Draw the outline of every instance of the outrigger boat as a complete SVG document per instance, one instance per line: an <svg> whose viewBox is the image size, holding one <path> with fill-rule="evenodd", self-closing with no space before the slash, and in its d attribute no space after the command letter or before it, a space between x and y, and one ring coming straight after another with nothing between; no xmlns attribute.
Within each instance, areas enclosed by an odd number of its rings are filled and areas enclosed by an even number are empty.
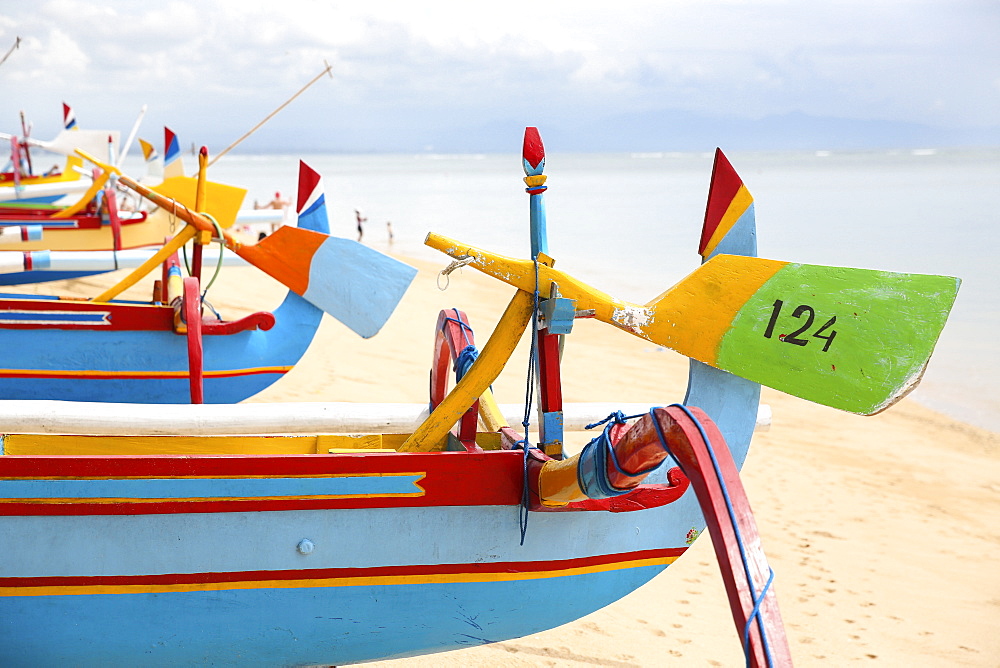
<svg viewBox="0 0 1000 668"><path fill-rule="evenodd" d="M96 170L88 188L76 203L66 206L32 204L0 205L0 253L48 251L116 251L158 247L175 232L179 224L177 216L171 210L154 207L149 213L134 206L125 212L120 205L122 193L132 193L130 189L118 187L118 178L108 170ZM159 171L167 176L150 185L155 192L189 207L195 204L196 191L200 187L207 202L200 210L206 211L226 230L236 223L259 222L280 223L284 212L241 210L246 193L245 189L205 180L207 152L199 155L199 174L195 177L184 176L175 134L165 127L166 167ZM28 264L23 271L7 270L0 274L0 285L11 285L80 278L111 269L77 269L34 266ZM149 158L148 148L144 145L144 154ZM84 262L92 266L99 263Z"/></svg>
<svg viewBox="0 0 1000 668"><path fill-rule="evenodd" d="M447 310L440 316L432 373L432 413L413 433L362 435L317 433L296 442L272 436L186 436L180 423L172 436L7 435L0 463L0 528L9 547L0 563L0 663L7 665L337 665L430 653L524 636L567 623L622 598L679 559L708 522L725 577L738 630L752 666L792 664L766 562L738 476L755 424L761 379L825 404L865 413L888 407L920 377L957 291L958 279L789 264L757 259L752 197L722 154L717 154L700 251L703 265L646 307L616 300L553 268L545 241L544 152L536 131L529 127L523 148L532 224L532 259L514 261L430 234L428 244L517 286L489 341L478 351L462 312ZM617 415L581 453L567 459L562 451L559 343L577 316L592 316L695 357L683 402L650 410L631 424ZM499 414L489 388L527 327L533 332L527 387L538 370L541 433L533 444L527 407L519 434ZM469 410L477 410L484 429L472 434Z"/></svg>
<svg viewBox="0 0 1000 668"><path fill-rule="evenodd" d="M329 237L326 206L319 175L304 163L300 166L297 234L314 233L319 240L338 244L341 256L327 266L333 275L321 278L332 290L341 293L334 300L303 297L291 290L274 313L259 312L233 322L202 314L203 296L199 281L200 267L192 261L192 276L183 279L176 257L177 239L191 239L185 232L149 258L121 282L91 301L27 295L0 295L0 399L50 399L144 403L198 402L237 403L265 389L294 367L309 346L325 309L363 336L372 336L392 311L416 270L353 241ZM114 298L163 261L163 279L151 302L124 301ZM350 275L350 263L362 262L380 273L372 287L358 287ZM23 253L33 263L50 262L52 253ZM367 309L343 300L368 300ZM300 251L294 250L287 259L294 263ZM190 216L182 207L178 213Z"/></svg>
<svg viewBox="0 0 1000 668"><path fill-rule="evenodd" d="M0 253L29 253L43 251L120 251L161 246L183 223L172 209L158 208L151 212L121 212L118 207L117 181L106 172L95 178L90 188L75 204L47 213L42 209L26 212L0 210ZM208 203L205 208L222 228L229 229L238 218L240 206L246 193L244 189L207 180L203 185ZM10 271L0 274L0 285L12 285L78 278L110 270L57 270L32 266L28 263L21 272ZM193 206L199 178L181 176L173 178L153 187L156 192L185 206Z"/></svg>
<svg viewBox="0 0 1000 668"><path fill-rule="evenodd" d="M0 172L0 203L32 206L56 202L66 195L86 191L91 185L89 174L85 175L82 169L83 161L73 152L78 148L94 154L110 150L111 162L120 162L130 143L130 138L121 154L116 153L119 142L120 132L116 131L79 129L72 108L63 102L63 130L51 140L44 141L33 139L22 115L22 137L0 132L0 141L8 142L11 147L9 165L10 169ZM35 169L36 155L33 162L31 149L39 149L47 153L65 157L65 165L41 172ZM144 107L132 131L134 135L145 111Z"/></svg>

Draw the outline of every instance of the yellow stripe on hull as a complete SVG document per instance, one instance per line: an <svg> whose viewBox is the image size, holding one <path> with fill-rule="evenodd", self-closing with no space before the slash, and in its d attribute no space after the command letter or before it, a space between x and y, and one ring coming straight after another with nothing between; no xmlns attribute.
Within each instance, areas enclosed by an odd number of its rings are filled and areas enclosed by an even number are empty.
<svg viewBox="0 0 1000 668"><path fill-rule="evenodd" d="M520 572L450 573L419 575L375 576L290 580L262 580L258 581L193 583L155 585L113 585L33 587L18 587L0 588L0 596L65 596L76 595L170 593L259 589L280 589L437 584L450 584L536 580L606 572L640 567L669 565L676 560L676 555L646 559L641 559L574 568Z"/></svg>
<svg viewBox="0 0 1000 668"><path fill-rule="evenodd" d="M62 370L12 369L5 369L0 372L0 377L14 377L45 378L70 376L75 377L123 378L185 379L189 377L189 371L134 371ZM271 373L279 373L283 374L289 372L294 366L273 366L231 370L203 371L204 378L226 378L230 377Z"/></svg>

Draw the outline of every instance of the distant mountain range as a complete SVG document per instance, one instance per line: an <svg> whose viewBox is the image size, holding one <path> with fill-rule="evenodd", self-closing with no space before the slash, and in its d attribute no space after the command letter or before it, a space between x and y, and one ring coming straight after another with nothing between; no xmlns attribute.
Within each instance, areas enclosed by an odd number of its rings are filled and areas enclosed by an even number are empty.
<svg viewBox="0 0 1000 668"><path fill-rule="evenodd" d="M716 118L676 111L625 114L592 122L569 122L541 128L544 137L563 150L594 152L703 151L723 146L730 150L801 150L1000 146L1000 126L975 130L944 129L920 124L875 120L858 120L793 113L768 116L760 119ZM487 126L460 131L453 128L436 136L430 143L438 150L449 152L458 150L463 146L479 146L478 150L489 152L496 150L511 151L511 129L515 123L492 123ZM514 151L520 147L515 140Z"/></svg>
<svg viewBox="0 0 1000 668"><path fill-rule="evenodd" d="M323 127L310 128L311 119L282 128L277 124L246 143L241 150L253 152L434 153L509 153L519 151L524 125L537 124L548 146L571 152L619 152L708 151L718 146L731 150L830 150L900 148L1000 147L1000 125L984 129L949 129L911 123L876 120L859 120L791 113L754 119L715 117L679 111L660 111L624 114L599 119L563 118L556 120L528 116L473 124L467 115L460 121L419 116L380 118L375 114L365 118L324 119Z"/></svg>

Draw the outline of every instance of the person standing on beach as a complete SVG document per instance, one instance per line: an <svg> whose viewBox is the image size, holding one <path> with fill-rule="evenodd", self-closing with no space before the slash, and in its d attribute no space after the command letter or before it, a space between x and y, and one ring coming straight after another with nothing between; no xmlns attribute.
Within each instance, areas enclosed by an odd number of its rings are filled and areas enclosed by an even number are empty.
<svg viewBox="0 0 1000 668"><path fill-rule="evenodd" d="M359 210L355 208L355 213L357 222L358 240L360 242L363 236L363 223L367 221L367 218L362 216Z"/></svg>
<svg viewBox="0 0 1000 668"><path fill-rule="evenodd" d="M391 221L387 221L386 225L388 238L388 242L391 246L394 240L394 236Z"/></svg>
<svg viewBox="0 0 1000 668"><path fill-rule="evenodd" d="M274 199L265 204L261 205L255 200L254 205L254 210L266 209L282 210L289 206L290 202L283 199L280 191L275 192Z"/></svg>

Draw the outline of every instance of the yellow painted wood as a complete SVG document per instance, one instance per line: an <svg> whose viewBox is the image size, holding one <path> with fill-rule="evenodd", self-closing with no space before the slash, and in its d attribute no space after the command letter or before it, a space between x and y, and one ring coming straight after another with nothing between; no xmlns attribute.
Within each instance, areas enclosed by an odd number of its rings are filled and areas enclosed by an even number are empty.
<svg viewBox="0 0 1000 668"><path fill-rule="evenodd" d="M329 434L320 436L317 445L321 452L328 452L341 451L395 449L390 446L383 444L382 434Z"/></svg>
<svg viewBox="0 0 1000 668"><path fill-rule="evenodd" d="M538 484L539 495L542 506L557 507L572 502L583 500L587 498L579 487L577 473L579 454L564 460L551 460L546 462L539 473Z"/></svg>
<svg viewBox="0 0 1000 668"><path fill-rule="evenodd" d="M6 455L126 455L193 454L313 454L317 452L317 444L320 438L314 435L296 436L96 436L29 434L11 434L4 436L4 451Z"/></svg>
<svg viewBox="0 0 1000 668"><path fill-rule="evenodd" d="M470 369L414 433L400 447L400 451L429 451L446 436L451 428L477 397L481 396L501 372L514 350L532 316L534 299L532 293L517 291L498 323L496 328Z"/></svg>
<svg viewBox="0 0 1000 668"><path fill-rule="evenodd" d="M502 428L510 426L504 417L491 390L487 389L479 398L479 417L485 427L487 432L498 432Z"/></svg>
<svg viewBox="0 0 1000 668"><path fill-rule="evenodd" d="M114 243L113 232L110 226L103 226L99 228L87 228L45 229L42 240L9 242L0 244L0 250L26 251L31 250L74 250L78 251L91 250L110 250ZM159 209L152 212L142 222L124 222L120 229L121 247L127 249L161 245L166 238L174 235L177 228L183 224L163 210Z"/></svg>
<svg viewBox="0 0 1000 668"><path fill-rule="evenodd" d="M234 224L247 191L237 187L205 180L203 197L205 204L201 206L196 205L198 194L198 179L191 177L180 176L167 179L150 190L179 202L192 211L207 212L226 230Z"/></svg>
<svg viewBox="0 0 1000 668"><path fill-rule="evenodd" d="M207 156L204 151L198 153L198 162L199 166L197 178L195 200L194 207L196 211L205 211L207 204L206 184L207 178Z"/></svg>
<svg viewBox="0 0 1000 668"><path fill-rule="evenodd" d="M588 285L569 275L544 264L539 265L537 285L540 294L548 294L554 281L563 296L576 301L578 310L593 309L596 318L630 333L711 365L716 365L717 346L738 311L786 262L750 257L721 255L714 258L674 286L645 305L617 299ZM471 266L527 293L534 292L536 284L534 262L494 254L431 232L424 243L455 258L472 256Z"/></svg>
<svg viewBox="0 0 1000 668"><path fill-rule="evenodd" d="M371 453L375 452L388 453L393 453L398 452L392 448L328 448L328 454L338 454L361 453Z"/></svg>
<svg viewBox="0 0 1000 668"><path fill-rule="evenodd" d="M196 229L190 226L185 226L175 237L161 247L161 249L141 265L128 274L124 279L104 292L93 300L98 302L111 300L125 290L131 287L148 274L195 235Z"/></svg>
<svg viewBox="0 0 1000 668"><path fill-rule="evenodd" d="M632 333L713 366L717 366L719 345L731 327L736 315L752 296L787 263L760 258L730 255L718 255L647 305L652 315L646 324Z"/></svg>
<svg viewBox="0 0 1000 668"><path fill-rule="evenodd" d="M89 202L94 199L99 191L103 189L111 174L105 171L101 175L94 179L90 187L78 201L53 215L52 218L57 219L65 219L79 212L88 206Z"/></svg>

